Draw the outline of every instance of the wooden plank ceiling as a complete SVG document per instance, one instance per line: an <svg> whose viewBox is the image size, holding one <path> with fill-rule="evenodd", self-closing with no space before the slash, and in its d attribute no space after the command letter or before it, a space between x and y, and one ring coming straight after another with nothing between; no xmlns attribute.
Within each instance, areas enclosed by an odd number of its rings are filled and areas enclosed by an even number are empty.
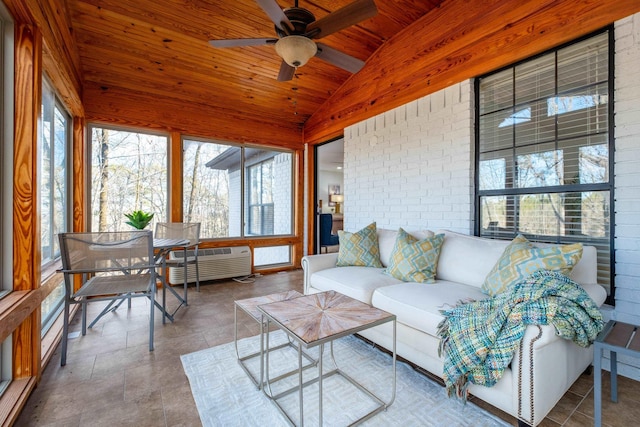
<svg viewBox="0 0 640 427"><path fill-rule="evenodd" d="M254 0L67 0L68 7L80 60L83 84L83 101L88 119L162 127L183 132L258 142L280 137L285 146L300 142L302 125L352 74L315 57L298 69L293 81L277 82L280 60L272 46L215 49L207 43L209 39L275 37L274 25ZM439 5L444 0L375 0L379 12L375 17L321 39L322 43L365 61L391 37ZM318 19L348 4L352 0L299 0L299 6L312 12ZM281 8L294 7L294 0L277 0ZM247 129L237 130L240 123L255 129L253 133ZM218 127L218 132L207 133L206 126ZM211 119L209 125L198 125L207 118Z"/></svg>

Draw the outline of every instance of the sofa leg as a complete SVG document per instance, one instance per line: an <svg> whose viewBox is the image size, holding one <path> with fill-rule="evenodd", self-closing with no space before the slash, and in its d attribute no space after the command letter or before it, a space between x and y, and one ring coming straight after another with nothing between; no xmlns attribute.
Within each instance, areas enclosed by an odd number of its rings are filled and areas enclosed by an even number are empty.
<svg viewBox="0 0 640 427"><path fill-rule="evenodd" d="M518 419L518 427L532 427L529 424L523 421Z"/></svg>

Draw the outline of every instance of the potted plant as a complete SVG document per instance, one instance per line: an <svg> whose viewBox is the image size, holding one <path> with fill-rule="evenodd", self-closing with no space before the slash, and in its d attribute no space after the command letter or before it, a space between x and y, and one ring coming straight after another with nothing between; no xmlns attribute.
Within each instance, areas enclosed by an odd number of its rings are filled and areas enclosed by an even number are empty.
<svg viewBox="0 0 640 427"><path fill-rule="evenodd" d="M124 214L129 220L125 222L135 228L141 230L145 228L149 223L153 219L154 215L153 213L147 213L141 210L137 210L128 214Z"/></svg>

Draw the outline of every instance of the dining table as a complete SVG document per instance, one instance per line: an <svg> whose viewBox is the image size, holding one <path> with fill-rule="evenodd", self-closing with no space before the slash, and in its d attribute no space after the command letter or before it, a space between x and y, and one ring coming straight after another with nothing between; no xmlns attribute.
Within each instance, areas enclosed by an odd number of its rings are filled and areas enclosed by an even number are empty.
<svg viewBox="0 0 640 427"><path fill-rule="evenodd" d="M187 265L186 261L187 255L187 249L190 245L189 239L169 238L154 238L153 243L155 264L162 268L162 274L159 276L162 284L163 296L162 300L163 322L164 324L168 318L173 323L175 314L181 307L188 305L187 294ZM185 261L184 266L185 270L184 275L185 280L183 293L181 296L175 289L169 285L166 279L166 260L170 251L182 250ZM166 310L166 292L167 288L178 300L179 304L177 308L171 313Z"/></svg>

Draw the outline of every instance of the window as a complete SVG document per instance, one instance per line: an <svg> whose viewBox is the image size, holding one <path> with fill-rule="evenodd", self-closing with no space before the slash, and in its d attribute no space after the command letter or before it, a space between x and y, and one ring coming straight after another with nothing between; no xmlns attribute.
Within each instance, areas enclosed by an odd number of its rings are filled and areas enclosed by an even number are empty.
<svg viewBox="0 0 640 427"><path fill-rule="evenodd" d="M154 213L154 222L167 220L168 190L168 161L167 157L168 138L164 136L98 127L90 127L91 143L91 174L90 193L91 231L115 231L129 228L125 214L137 210Z"/></svg>
<svg viewBox="0 0 640 427"><path fill-rule="evenodd" d="M11 16L2 2L0 2L0 169L0 231L0 299L12 290L12 254L13 249L12 228L13 192L11 183L13 179L13 103L14 93L13 88L14 62L14 28ZM12 379L12 335L10 334L0 345L0 397Z"/></svg>
<svg viewBox="0 0 640 427"><path fill-rule="evenodd" d="M247 235L272 235L274 232L274 213L273 192L274 186L273 163L273 158L248 167L248 180L249 184L248 201L248 226Z"/></svg>
<svg viewBox="0 0 640 427"><path fill-rule="evenodd" d="M47 264L60 256L57 238L58 233L68 230L68 205L69 201L68 164L69 131L70 119L57 99L54 92L47 82L43 79L42 103L39 138L39 167L40 187L41 241L42 263Z"/></svg>
<svg viewBox="0 0 640 427"><path fill-rule="evenodd" d="M509 239L521 232L533 241L560 243L582 242L598 249L598 280L612 295L612 234L611 230L613 206L611 118L612 114L611 31L606 31L476 80L476 135L477 139L476 232L481 236Z"/></svg>
<svg viewBox="0 0 640 427"><path fill-rule="evenodd" d="M260 148L235 146L221 143L183 139L183 166L184 221L189 222L201 222L201 238L218 238L254 236L291 235L293 231L293 153L284 151L276 151ZM285 257L279 256L279 261Z"/></svg>
<svg viewBox="0 0 640 427"><path fill-rule="evenodd" d="M39 149L39 162L38 171L40 186L40 214L42 267L53 264L52 263L61 256L58 244L58 233L69 230L70 177L69 165L70 129L71 119L60 103L50 85L43 78L41 115L40 119L38 139ZM62 281L47 297L42 303L41 308L42 333L46 332L52 321L59 313L62 307L64 292Z"/></svg>
<svg viewBox="0 0 640 427"><path fill-rule="evenodd" d="M239 165L241 161L241 155L240 148L224 144L197 141L184 139L183 144L183 217L185 222L201 222L201 238L214 238L239 237L241 233L240 202L239 194L240 186L237 168L233 165ZM236 206L233 212L229 208L230 204ZM211 167L215 158L216 167ZM232 192L230 185L235 186Z"/></svg>

